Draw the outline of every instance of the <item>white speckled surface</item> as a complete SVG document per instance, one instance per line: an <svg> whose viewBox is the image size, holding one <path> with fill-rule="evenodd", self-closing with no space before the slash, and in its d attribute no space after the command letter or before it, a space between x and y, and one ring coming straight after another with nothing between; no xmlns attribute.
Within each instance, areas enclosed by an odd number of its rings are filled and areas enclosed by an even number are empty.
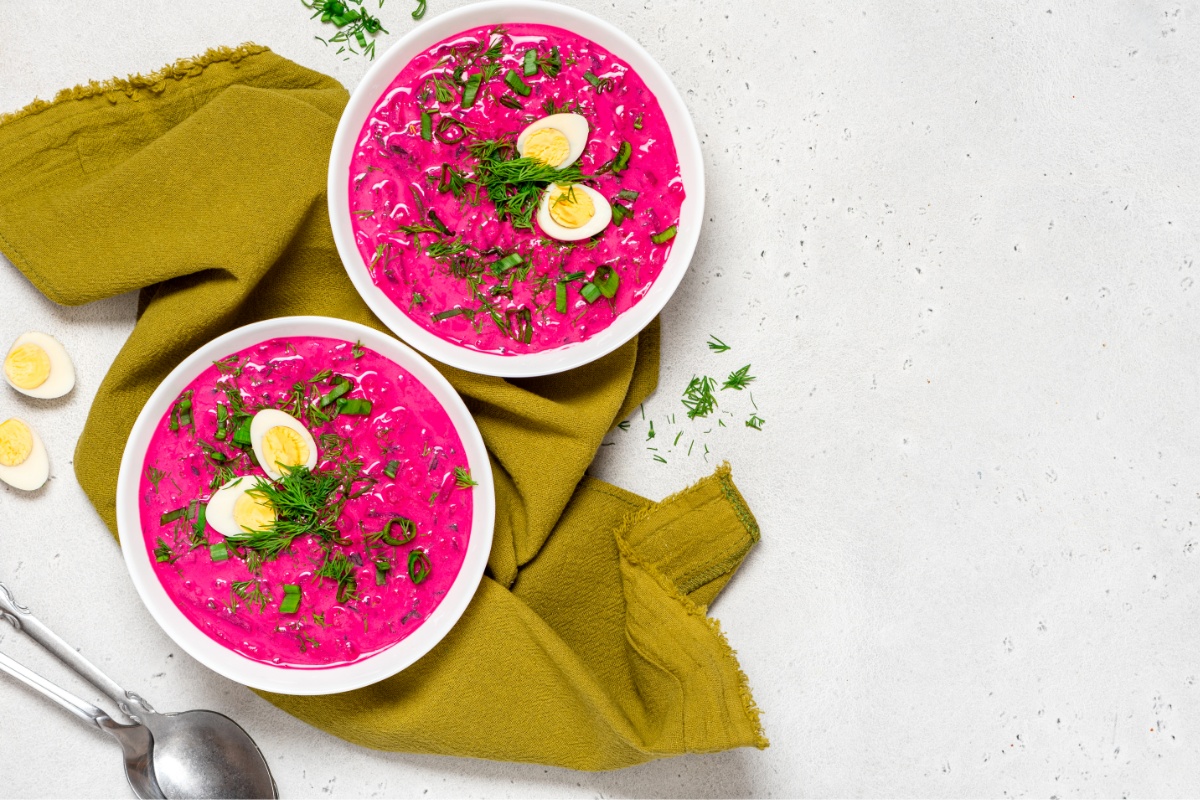
<svg viewBox="0 0 1200 800"><path fill-rule="evenodd" d="M308 728L179 654L140 606L112 543L72 477L70 460L91 396L133 322L132 295L70 310L44 301L8 264L0 264L0 341L32 328L55 332L78 360L79 389L61 402L35 405L0 391L0 417L18 413L38 426L52 455L53 482L34 498L0 490L0 577L63 635L122 682L168 709L211 707L237 717L263 745L285 796L1102 796L1200 795L1200 446L1197 302L1200 26L1197 7L1110 0L1072 3L644 2L576 3L628 30L668 69L691 107L707 155L710 215L691 274L665 313L662 388L644 408L663 442L686 430L666 465L651 461L641 419L602 451L596 474L654 498L676 490L712 467L680 451L695 436L729 461L763 528L763 542L715 607L761 704L772 749L678 759L607 774L365 751ZM299 3L60 2L30 5L1 0L0 110L79 81L149 69L216 44L255 40L353 86L366 64L340 61L317 41ZM115 745L5 678L0 681L0 794L14 797L127 796ZM692 373L729 371L750 361L765 430L680 426L666 421ZM0 649L57 677L63 676L6 627ZM411 3L389 0L380 13L394 37L409 29ZM702 342L714 332L735 350L710 356ZM459 3L430 0L431 16Z"/></svg>

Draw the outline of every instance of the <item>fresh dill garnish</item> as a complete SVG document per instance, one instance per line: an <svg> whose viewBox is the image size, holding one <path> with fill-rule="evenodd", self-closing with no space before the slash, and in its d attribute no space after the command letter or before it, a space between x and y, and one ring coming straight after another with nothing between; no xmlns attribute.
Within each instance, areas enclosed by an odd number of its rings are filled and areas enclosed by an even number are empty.
<svg viewBox="0 0 1200 800"><path fill-rule="evenodd" d="M257 580L231 582L231 590L235 596L245 602L248 607L256 605L260 614L264 611L269 601L262 590L261 583Z"/></svg>
<svg viewBox="0 0 1200 800"><path fill-rule="evenodd" d="M660 455L656 454L653 455L653 459L658 462L666 464L667 460Z"/></svg>
<svg viewBox="0 0 1200 800"><path fill-rule="evenodd" d="M631 423L627 420L618 423L617 427L626 432L630 429Z"/></svg>
<svg viewBox="0 0 1200 800"><path fill-rule="evenodd" d="M454 472L456 484L457 488L468 488L479 485L471 477L468 469L461 467L455 467Z"/></svg>
<svg viewBox="0 0 1200 800"><path fill-rule="evenodd" d="M585 179L577 163L558 169L532 158L518 157L514 141L507 139L474 141L470 146L470 153L478 162L475 168L475 179L484 189L495 206L498 219L509 219L515 229L533 229L532 218L546 187L552 182L566 188Z"/></svg>
<svg viewBox="0 0 1200 800"><path fill-rule="evenodd" d="M151 465L146 468L145 473L145 477L151 485L154 492L157 494L159 489L159 484L166 474L165 472Z"/></svg>
<svg viewBox="0 0 1200 800"><path fill-rule="evenodd" d="M566 101L561 105L557 105L553 99L547 99L543 104L542 108L547 116L562 113L578 113L580 107L577 101Z"/></svg>
<svg viewBox="0 0 1200 800"><path fill-rule="evenodd" d="M682 429L681 431L678 431L672 446L674 446L678 445L678 443L683 433Z"/></svg>
<svg viewBox="0 0 1200 800"><path fill-rule="evenodd" d="M713 393L716 383L713 378L706 376L702 377L693 377L684 392L681 403L688 409L687 415L689 419L702 418L708 416L717 406L717 402Z"/></svg>
<svg viewBox="0 0 1200 800"><path fill-rule="evenodd" d="M260 498L274 509L277 517L269 526L261 530L245 532L226 537L228 542L237 548L257 553L263 561L272 561L289 549L294 540L303 536L313 535L325 542L333 542L341 539L336 523L344 502L352 495L351 487L356 476L348 475L344 465L342 469L311 471L302 466L287 468L279 481L269 481L261 478L246 492Z"/></svg>
<svg viewBox="0 0 1200 800"><path fill-rule="evenodd" d="M723 353L731 349L729 345L726 344L714 335L710 335L710 340L707 344L710 350L717 353Z"/></svg>
<svg viewBox="0 0 1200 800"><path fill-rule="evenodd" d="M326 558L325 562L313 573L317 577L333 579L337 584L337 592L336 599L338 603L344 603L356 597L357 593L356 566L343 553L339 552Z"/></svg>
<svg viewBox="0 0 1200 800"><path fill-rule="evenodd" d="M154 549L155 559L157 563L172 563L182 555L175 553L171 547L159 536Z"/></svg>
<svg viewBox="0 0 1200 800"><path fill-rule="evenodd" d="M366 218L372 217L375 213L375 209L369 209L367 210L357 210L353 212L355 216L361 219Z"/></svg>
<svg viewBox="0 0 1200 800"><path fill-rule="evenodd" d="M359 359L364 355L365 351L360 341L356 341L355 345L352 348L351 354L354 359Z"/></svg>
<svg viewBox="0 0 1200 800"><path fill-rule="evenodd" d="M742 390L750 383L756 380L754 376L749 375L750 365L748 364L731 373L722 386L722 390L727 389Z"/></svg>
<svg viewBox="0 0 1200 800"><path fill-rule="evenodd" d="M765 420L760 417L755 413L745 422L745 426L761 431Z"/></svg>

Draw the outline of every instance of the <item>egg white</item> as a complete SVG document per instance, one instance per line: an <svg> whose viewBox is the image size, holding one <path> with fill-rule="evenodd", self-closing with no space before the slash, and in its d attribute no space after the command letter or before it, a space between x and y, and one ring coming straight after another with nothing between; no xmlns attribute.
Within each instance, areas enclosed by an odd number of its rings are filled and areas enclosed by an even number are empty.
<svg viewBox="0 0 1200 800"><path fill-rule="evenodd" d="M562 241L576 241L588 238L602 231L611 222L612 212L610 204L598 191L582 184L573 184L573 191L586 193L592 200L595 212L590 220L578 228L567 228L555 221L550 213L551 196L556 196L554 192L549 190L543 193L536 218L538 225L547 236Z"/></svg>
<svg viewBox="0 0 1200 800"><path fill-rule="evenodd" d="M32 439L32 448L29 456L21 463L14 466L7 466L0 464L0 480L17 489L28 491L34 491L42 487L48 479L49 473L49 466L47 452L36 430L26 423L30 431Z"/></svg>
<svg viewBox="0 0 1200 800"><path fill-rule="evenodd" d="M272 428L279 426L290 428L299 434L308 447L309 454L304 466L311 470L317 465L318 453L316 444L310 432L297 420L287 413L277 409L265 409L256 413L251 422L250 435L253 449L260 466L272 479L279 480L283 473L275 463L268 464L262 446L264 436Z"/></svg>
<svg viewBox="0 0 1200 800"><path fill-rule="evenodd" d="M537 131L546 128L554 128L562 132L568 141L569 149L567 156L558 164L551 165L558 169L562 169L578 160L586 147L589 133L589 126L587 120L579 114L561 113L547 116L528 125L519 135L516 144L517 150L521 157L525 155L526 144L530 136Z"/></svg>
<svg viewBox="0 0 1200 800"><path fill-rule="evenodd" d="M17 386L5 375L6 380L12 388L28 396L41 399L51 399L61 397L71 391L75 384L75 371L71 360L64 347L50 335L38 332L28 332L19 336L6 352L5 356L18 346L29 343L38 346L46 352L50 363L49 376L40 386L28 389Z"/></svg>
<svg viewBox="0 0 1200 800"><path fill-rule="evenodd" d="M205 515L205 522L223 536L228 537L245 533L234 519L233 512L237 500L249 490L255 487L260 479L254 476L241 476L228 481L215 491L207 504Z"/></svg>

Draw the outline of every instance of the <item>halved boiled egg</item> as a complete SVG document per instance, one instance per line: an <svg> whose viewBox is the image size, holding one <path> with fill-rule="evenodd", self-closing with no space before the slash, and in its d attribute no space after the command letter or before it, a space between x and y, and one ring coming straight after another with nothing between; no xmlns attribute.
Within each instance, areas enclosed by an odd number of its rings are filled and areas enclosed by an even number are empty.
<svg viewBox="0 0 1200 800"><path fill-rule="evenodd" d="M276 519L276 511L264 496L251 491L261 479L251 476L242 476L227 482L214 492L207 505L205 515L206 522L225 537L268 529Z"/></svg>
<svg viewBox="0 0 1200 800"><path fill-rule="evenodd" d="M0 479L15 488L27 491L34 491L44 485L49 475L48 457L43 444L34 430L24 421L11 417L0 424Z"/></svg>
<svg viewBox="0 0 1200 800"><path fill-rule="evenodd" d="M265 409L256 413L251 422L250 431L251 441L256 458L260 466L272 479L279 480L283 474L283 467L305 466L310 470L315 468L318 457L317 447L311 434L300 422L290 415L277 409Z"/></svg>
<svg viewBox="0 0 1200 800"><path fill-rule="evenodd" d="M65 349L57 340L46 334L38 332L30 332L20 335L11 347L4 361L4 375L10 386L28 396L44 399L58 398L68 393L75 385L75 373L73 365Z"/></svg>
<svg viewBox="0 0 1200 800"><path fill-rule="evenodd" d="M525 128L518 137L516 147L520 156L532 158L559 169L566 167L580 158L587 143L589 128L587 120L580 115L571 113L552 114L536 121Z"/></svg>
<svg viewBox="0 0 1200 800"><path fill-rule="evenodd" d="M537 216L538 225L546 235L561 241L578 241L592 236L603 230L611 221L612 213L611 204L597 191L580 183L565 187L552 183L543 194Z"/></svg>

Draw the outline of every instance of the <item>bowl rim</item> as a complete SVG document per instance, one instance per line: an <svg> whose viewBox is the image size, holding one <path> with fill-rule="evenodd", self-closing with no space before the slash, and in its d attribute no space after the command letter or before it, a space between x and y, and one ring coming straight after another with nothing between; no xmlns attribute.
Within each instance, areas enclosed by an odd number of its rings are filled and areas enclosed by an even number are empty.
<svg viewBox="0 0 1200 800"><path fill-rule="evenodd" d="M412 29L378 58L352 92L337 129L331 151L327 188L329 216L340 259L357 291L378 318L400 338L429 357L446 364L475 373L509 378L530 377L559 373L595 361L622 346L647 326L664 308L685 276L696 248L704 218L705 194L704 162L693 120L681 96L666 72L640 44L612 24L580 10L539 0L491 0L450 10ZM485 25L524 21L561 27L592 40L629 64L653 92L666 118L676 150L686 194L681 210L678 232L666 262L644 297L606 328L587 340L533 353L510 355L482 352L445 340L415 323L373 282L355 242L349 206L349 169L355 143L365 119L383 91L410 60L430 46L458 32Z"/></svg>
<svg viewBox="0 0 1200 800"><path fill-rule="evenodd" d="M121 460L116 491L117 527L125 563L140 599L166 634L196 660L223 676L256 689L292 695L334 694L370 685L400 672L431 650L461 617L480 583L491 548L495 511L494 488L488 454L477 426L460 396L441 373L417 352L391 336L361 324L331 317L295 316L269 319L242 326L207 342L184 359L165 377L141 409L127 440ZM283 667L249 659L211 638L183 615L157 578L146 546L140 518L139 485L153 431L180 392L215 360L260 342L283 336L327 337L359 342L397 363L428 389L447 412L461 440L474 480L471 535L460 571L439 605L412 634L382 651L353 663L324 667Z"/></svg>

